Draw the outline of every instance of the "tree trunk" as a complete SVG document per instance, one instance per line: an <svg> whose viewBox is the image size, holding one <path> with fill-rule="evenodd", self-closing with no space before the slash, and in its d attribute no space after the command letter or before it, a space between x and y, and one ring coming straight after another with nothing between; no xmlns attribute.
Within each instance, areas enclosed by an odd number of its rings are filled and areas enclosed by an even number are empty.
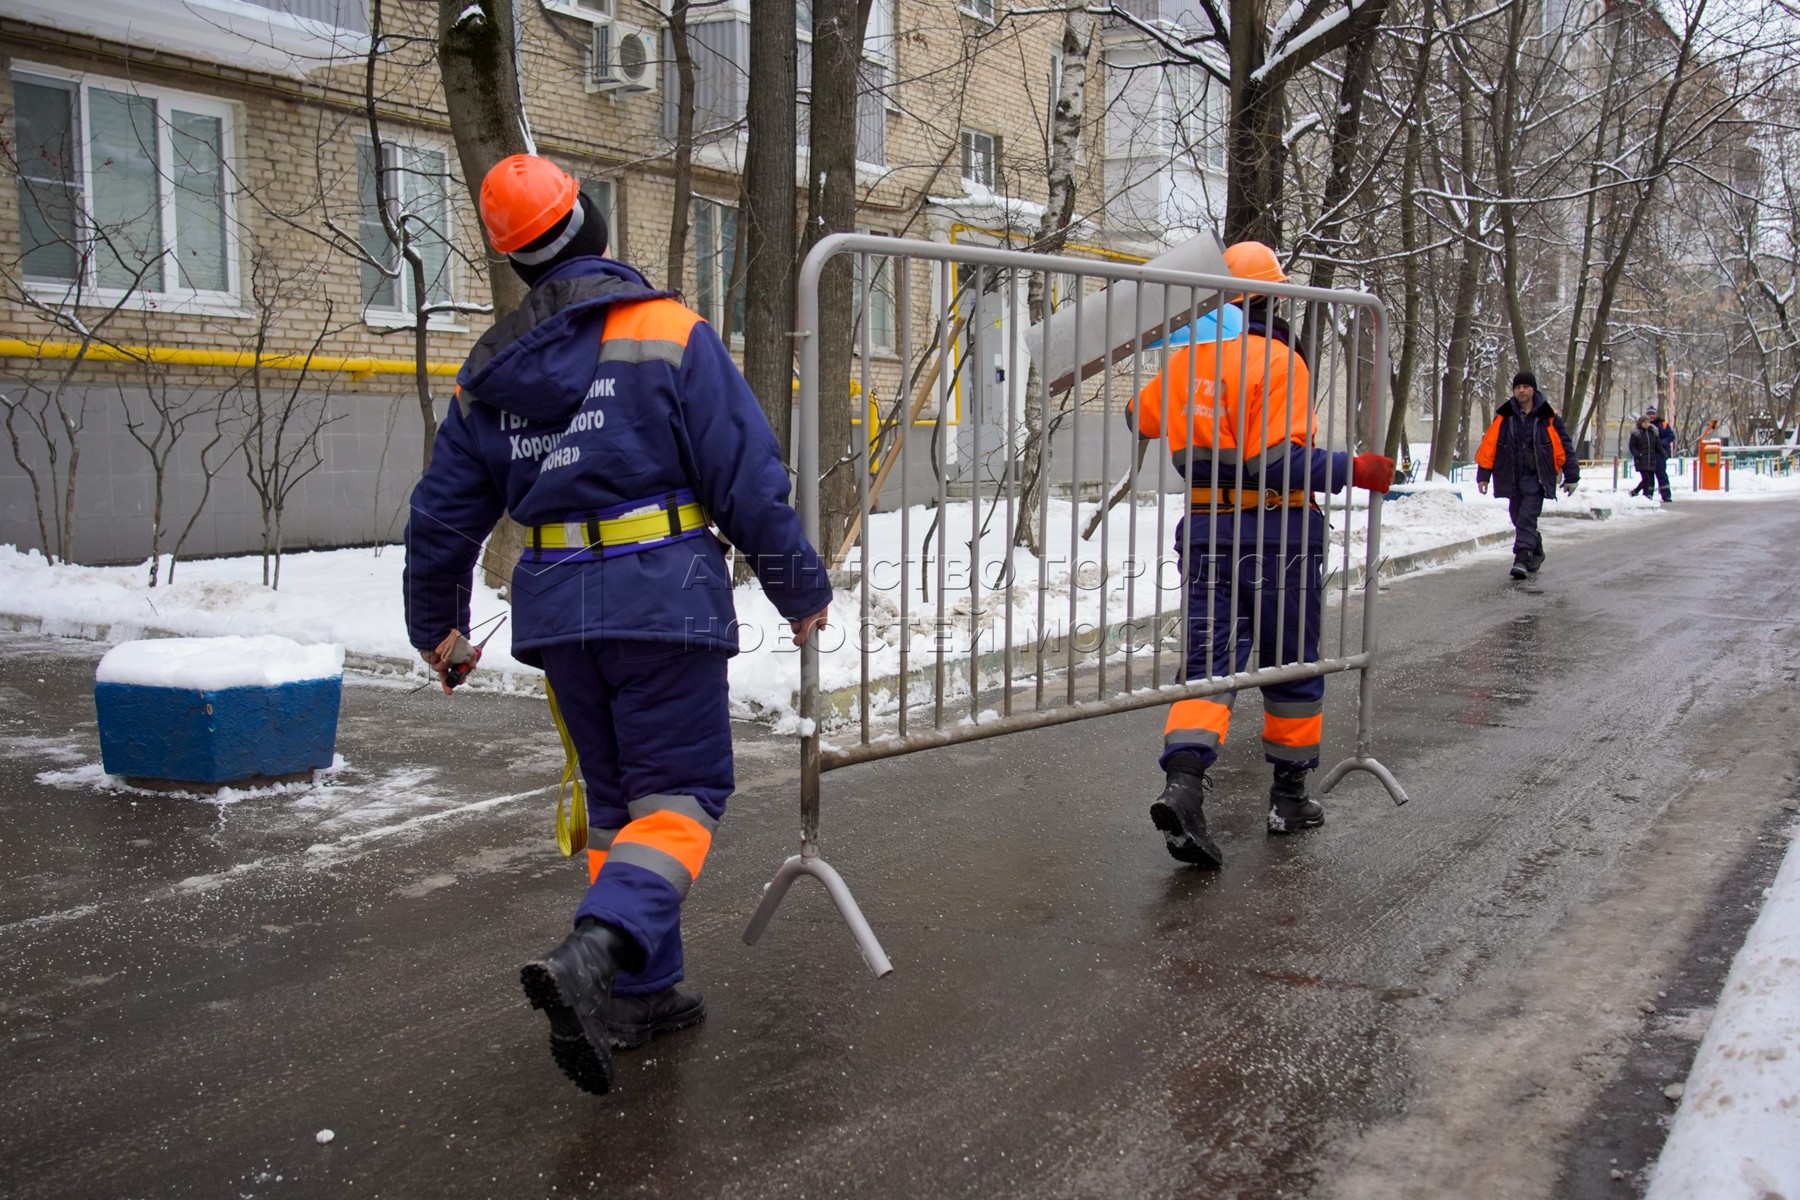
<svg viewBox="0 0 1800 1200"><path fill-rule="evenodd" d="M813 77L809 140L808 219L802 246L803 256L826 235L853 230L855 213L856 116L863 34L872 0L814 0ZM820 327L812 332L819 351L819 368L820 552L828 561L834 559L848 522L856 510L858 458L850 452L855 432L849 400L852 349L854 293L852 259L839 255L823 270L819 285Z"/></svg>
<svg viewBox="0 0 1800 1200"><path fill-rule="evenodd" d="M1401 353L1394 369L1392 388L1393 405L1382 452L1398 461L1424 331L1421 322L1422 303L1418 224L1419 207L1416 192L1423 157L1424 111L1430 79L1431 52L1434 29L1434 6L1427 0L1422 15L1423 35L1416 61L1402 169L1402 187L1398 199L1402 250L1403 310L1399 330L1403 340Z"/></svg>
<svg viewBox="0 0 1800 1200"><path fill-rule="evenodd" d="M479 188L488 171L504 157L534 151L522 100L514 34L516 14L513 0L439 0L437 54L445 100L464 180L479 211ZM506 256L489 248L486 256L487 276L497 317L514 310L528 290L507 264Z"/></svg>
<svg viewBox="0 0 1800 1200"><path fill-rule="evenodd" d="M693 148L696 86L692 50L688 35L689 0L673 0L669 15L671 53L675 63L677 88L676 127L672 156L673 186L674 194L666 256L664 287L675 291L683 291L685 260L689 235L693 177Z"/></svg>
<svg viewBox="0 0 1800 1200"><path fill-rule="evenodd" d="M797 118L797 49L795 0L759 0L756 19L751 25L747 112L748 140L739 224L739 255L745 281L744 374L778 440L784 462L791 457L794 347L790 335L795 323Z"/></svg>
<svg viewBox="0 0 1800 1200"><path fill-rule="evenodd" d="M1065 7L1060 47L1063 67L1052 117L1047 182L1047 204L1032 246L1040 253L1059 254L1064 249L1075 209L1084 124L1088 58L1092 46L1093 18L1081 5ZM1043 532L1038 526L1039 493L1044 486L1049 460L1048 434L1040 407L1031 401L1042 384L1035 361L1028 366L1023 408L1024 443L1015 450L1022 480L1012 542L1042 557ZM1047 316L1044 274L1034 271L1027 280L1028 323L1038 325ZM980 302L979 296L971 298L971 313ZM1078 382L1070 395L1078 403Z"/></svg>
<svg viewBox="0 0 1800 1200"><path fill-rule="evenodd" d="M516 44L514 0L439 0L438 62L464 181L479 212L479 188L488 171L504 157L535 151L523 105ZM524 545L524 530L508 516L501 519L489 539L482 558L482 574L488 585L505 591ZM515 309L529 290L501 254L489 247L485 263L496 319ZM436 428L434 418L427 423L424 461L428 464ZM421 409L430 412L428 383L421 381Z"/></svg>

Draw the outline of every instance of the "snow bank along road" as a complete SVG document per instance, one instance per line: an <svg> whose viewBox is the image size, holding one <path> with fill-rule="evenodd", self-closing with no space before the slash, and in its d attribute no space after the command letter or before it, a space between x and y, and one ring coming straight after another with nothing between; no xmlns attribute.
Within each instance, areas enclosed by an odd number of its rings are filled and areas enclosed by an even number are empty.
<svg viewBox="0 0 1800 1200"><path fill-rule="evenodd" d="M1146 819L1161 719L1138 713L871 765L827 776L823 834L899 970L872 982L823 896L803 882L755 949L737 936L796 829L792 743L741 729L739 794L689 906L688 961L713 1010L705 1027L622 1059L618 1092L598 1100L568 1089L544 1053L542 1023L517 996L516 964L561 935L583 875L553 852L550 805L561 751L537 699L352 686L330 785L220 804L96 791L90 673L102 647L15 635L0 643L0 1195L11 1197L211 1195L1177 1197L1631 1195L1651 1142L1612 1166L1590 1152L1641 1044L1692 1013L1646 1012L1698 932L1747 899L1719 889L1786 843L1800 643L1800 515L1791 504L1716 502L1641 522L1555 524L1542 577L1512 586L1499 548L1465 566L1397 580L1383 597L1387 647L1377 747L1415 798L1396 811L1372 782L1351 777L1319 832L1274 842L1261 833L1265 769L1243 728L1227 749L1211 809L1228 866L1212 877L1173 865ZM1355 681L1328 684L1327 759L1351 748Z"/></svg>

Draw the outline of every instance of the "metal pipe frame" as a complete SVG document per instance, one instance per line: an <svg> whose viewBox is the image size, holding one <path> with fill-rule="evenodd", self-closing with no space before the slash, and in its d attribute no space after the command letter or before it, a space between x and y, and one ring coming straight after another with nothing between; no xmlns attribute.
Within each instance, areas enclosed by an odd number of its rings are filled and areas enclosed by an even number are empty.
<svg viewBox="0 0 1800 1200"><path fill-rule="evenodd" d="M1375 775L1398 806L1408 799L1395 778L1373 755L1373 671L1377 651L1376 586L1382 496L1371 493L1363 583L1362 646L1358 653L1346 653L1345 631L1339 632L1338 656L1164 684L1160 678L1162 606L1160 572L1152 576L1153 615L1158 631L1153 641L1150 686L1132 689L1129 645L1126 647L1126 691L1106 696L1104 655L1107 648L1109 562L1102 561L1098 603L1102 665L1094 699L1075 700L1078 566L1071 557L1066 700L1060 705L1044 708L1046 553L1039 554L1033 660L1036 707L1033 711L1013 711L1017 686L1011 671L1011 531L1006 534L1009 559L997 586L1008 594L1006 615L1009 645L1005 647L1003 714L981 720L980 622L981 508L980 426L990 370L981 313L985 279L1005 278L1007 317L1016 317L1013 272L1042 272L1048 285L1059 274L1074 278L1077 314L1083 305L1084 278L1163 285L1163 310L1157 332L1165 381L1170 337L1178 326L1198 321L1202 295L1210 295L1216 308L1244 289L1232 278L985 247L934 243L863 234L835 234L822 240L802 264L797 281L798 422L796 505L806 538L819 544L819 279L825 265L838 254L858 254L862 265L863 393L868 395L871 256L895 261L899 280L910 278L907 267L913 260L941 264L932 288L938 309L936 437L942 447L952 375L964 378L964 420L974 422L969 470L973 524L970 531L970 715L945 725L946 468L938 470L932 726L928 731L908 728L907 654L912 634L906 564L911 558L910 528L902 514L901 651L899 730L892 737L871 738L867 620L871 563L869 556L868 487L858 486L863 541L860 609L866 621L857 638L862 658L857 708L859 743L849 748L827 746L821 736L820 656L815 638L800 653L801 852L786 859L766 888L742 939L753 945L764 933L792 882L804 874L820 880L848 925L866 963L878 978L894 969L840 874L821 856L818 832L822 775L827 770L1187 699L1356 670L1360 676L1356 754L1331 768L1320 789L1327 794L1351 770ZM1368 421L1373 431L1385 427L1380 416L1387 376L1387 315L1380 301L1367 293L1258 282L1257 293L1288 302L1290 315L1302 300L1330 312L1341 305L1353 310L1351 355L1358 356L1360 322L1365 311L1374 325ZM1040 372L1041 439L1037 447L1040 551L1049 551L1051 532L1047 526L1052 406L1047 373ZM1076 433L1084 385L1078 376L1070 385L1072 546L1078 552L1081 479ZM1004 358L1009 366L1006 387L1007 513L1012 514L1012 460L1020 448L1012 444L1015 366L1022 331L1012 331ZM972 327L965 376L954 364L959 356L950 344L954 312L966 299ZM1161 542L1166 506L1165 475L1170 415L1174 408L1166 399L1158 470L1157 539ZM896 288L902 341L911 350L910 288ZM1189 633L1187 547L1181 548L1184 567L1179 605L1184 645ZM1101 405L1104 420L1111 420L1114 362L1102 367ZM908 500L906 477L909 430L902 428L890 453L901 453L902 507ZM1139 387L1143 370L1144 333L1134 330L1132 388ZM955 267L968 266L975 282L966 298L957 284ZM1106 453L1111 441L1102 433L1101 502L1108 501ZM1354 402L1361 365L1357 356L1346 374L1350 401ZM1130 544L1136 546L1137 482L1131 481ZM1345 444L1354 452L1357 440L1353 410L1346 409ZM1169 306L1178 287L1188 294L1188 309L1171 314ZM903 397L912 392L910 359L902 363ZM1127 627L1131 626L1136 591L1127 583ZM1332 444L1335 407L1328 410L1326 444ZM1212 456L1211 485L1219 487L1219 456ZM867 472L867 440L858 448L857 462ZM1180 418L1191 421L1191 397L1183 397ZM1335 391L1336 352L1333 352L1328 395ZM1022 404L1034 403L1030 388L1017 389ZM1232 472L1239 487L1243 483L1243 461ZM1076 362L1080 363L1079 315L1075 345ZM1045 322L1043 347L1048 362L1048 321ZM1104 299L1111 328L1112 297ZM1191 480L1192 438L1186 448ZM1108 542L1102 519L1103 560ZM1347 485L1343 512L1351 513ZM1233 529L1234 555L1241 536ZM1350 530L1344 530L1347 563Z"/></svg>

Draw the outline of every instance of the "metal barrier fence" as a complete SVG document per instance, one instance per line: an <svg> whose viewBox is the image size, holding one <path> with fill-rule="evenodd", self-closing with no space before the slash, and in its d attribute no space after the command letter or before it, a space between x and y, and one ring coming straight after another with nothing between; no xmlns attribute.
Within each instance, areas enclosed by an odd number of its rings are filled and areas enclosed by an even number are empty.
<svg viewBox="0 0 1800 1200"><path fill-rule="evenodd" d="M1194 448L1171 449L1170 426L1185 425L1197 391L1171 400L1157 440L1141 440L1124 419L1134 397L1163 374L1181 345L1212 349L1214 389L1227 354L1248 355L1242 306L1224 309L1244 288L1228 276L868 235L836 235L821 242L802 265L798 288L797 508L815 545L821 533L819 277L834 256L855 256L858 309L854 388L861 397L890 396L842 451L856 482L846 566L854 571L859 617L853 641L823 650L817 637L801 653L801 850L778 868L743 936L756 943L796 877L821 879L877 977L892 967L847 886L819 851L821 774L845 766L1085 719L1351 671L1361 672L1356 749L1321 781L1327 794L1349 770L1372 772L1399 805L1407 795L1373 753L1372 693L1382 496L1349 488L1347 457L1382 435L1388 367L1386 313L1367 293L1259 283L1268 318L1287 319L1290 343L1312 367L1304 397L1289 375L1288 430L1275 425L1274 442L1305 431L1305 443L1346 453L1336 460L1309 453L1284 488L1314 494L1295 521L1268 499L1258 521L1280 518L1279 538L1245 535L1246 516L1220 522L1199 505L1203 537L1173 538L1192 505L1188 485L1241 495L1252 454L1219 453L1197 463ZM1225 645L1235 671L1185 673L1196 566L1228 594L1224 613L1210 600L1199 621L1210 664ZM1032 277L1074 311L1060 321L1073 353L1052 344L1053 319L1024 329ZM1262 404L1260 436L1240 404L1234 445L1269 446L1273 404ZM1104 306L1104 331L1133 330L1122 344L1083 348L1094 304ZM1313 604L1319 609L1316 653L1288 627ZM822 663L845 710L829 731ZM1014 547L1021 518L1035 526L1037 554ZM1266 587L1262 552L1275 546L1282 582ZM1362 546L1354 545L1352 510L1367 505ZM1088 366L1062 375L1038 368L1062 360ZM875 493L897 472L884 497L892 511L875 512ZM1340 467L1344 486L1333 494L1327 473ZM965 479L952 495L952 468Z"/></svg>

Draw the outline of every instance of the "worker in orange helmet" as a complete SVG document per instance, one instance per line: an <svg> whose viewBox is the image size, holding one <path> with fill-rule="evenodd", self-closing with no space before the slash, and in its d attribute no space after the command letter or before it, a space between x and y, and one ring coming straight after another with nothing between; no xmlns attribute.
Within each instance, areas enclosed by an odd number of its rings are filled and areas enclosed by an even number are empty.
<svg viewBox="0 0 1800 1200"><path fill-rule="evenodd" d="M545 671L555 715L586 779L591 826L587 844L590 883L563 943L520 969L526 999L548 1017L553 1058L578 1087L605 1093L613 1078L612 1052L693 1025L706 1015L701 995L686 988L679 914L734 787L726 661L738 648L730 569L709 526L716 525L747 561L800 643L824 624L831 592L826 573L788 501L789 479L772 431L717 334L702 318L607 254L607 222L574 179L543 157L515 154L494 166L480 188L481 215L492 244L532 288L521 305L482 336L459 372L456 402L439 428L430 465L414 490L406 536L405 602L410 640L450 689L467 671L471 575L480 546L504 511L527 528L527 546L511 579L514 656Z"/></svg>
<svg viewBox="0 0 1800 1200"><path fill-rule="evenodd" d="M1190 488L1191 508L1175 534L1190 591L1184 679L1224 676L1248 669L1254 651L1263 667L1318 660L1326 522L1312 495L1350 485L1384 493L1393 482L1394 460L1375 454L1351 455L1315 448L1309 368L1267 296L1252 291L1229 299L1238 313L1220 313L1209 338L1203 331L1169 355L1166 368L1129 405L1128 416L1144 439L1162 439ZM1203 807L1210 769L1226 739L1235 692L1176 702L1169 710L1160 760L1166 784L1149 811L1173 858L1209 869L1222 867L1223 856L1207 829ZM1324 682L1314 677L1263 686L1263 756L1274 766L1266 828L1275 835L1322 825L1325 810L1306 793L1306 774L1319 764ZM1289 281L1273 249L1260 242L1240 242L1225 249L1225 266L1238 279L1276 284Z"/></svg>

